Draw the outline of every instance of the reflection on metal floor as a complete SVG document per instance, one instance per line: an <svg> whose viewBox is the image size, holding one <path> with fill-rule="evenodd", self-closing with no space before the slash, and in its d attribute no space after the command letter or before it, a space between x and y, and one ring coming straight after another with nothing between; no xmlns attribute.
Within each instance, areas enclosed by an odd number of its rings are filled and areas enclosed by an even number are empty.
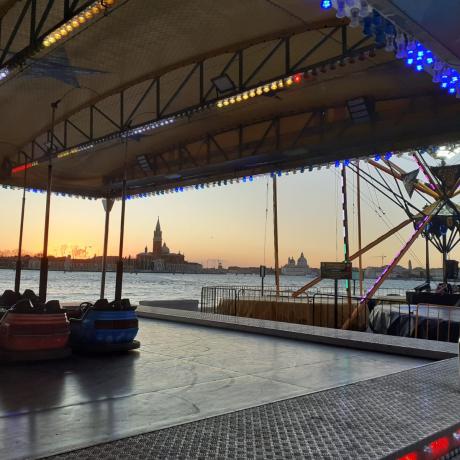
<svg viewBox="0 0 460 460"><path fill-rule="evenodd" d="M284 443L290 444L290 427L302 422L302 404L294 400L286 401L277 406L263 406L265 404L410 369L425 364L429 361L258 335L162 321L141 320L141 351L114 357L77 357L62 362L4 367L0 370L0 458L4 460L16 458L36 458L181 424L256 406L263 407L231 416L205 421L203 434L212 445L210 456L215 449L225 449L244 441L238 439L242 430L248 430L262 443L276 435L266 431L268 424L260 431L261 424L275 423L279 417L278 435L285 438ZM315 396L313 406L317 414L311 429L321 429L321 404L330 404L324 396ZM229 446L218 447L217 439L211 442L214 423L221 424L221 435L228 430ZM344 388L336 400L337 416L343 418L343 412L356 409L340 396ZM117 454L113 451L105 458L126 458L124 444L118 444L122 450ZM184 430L193 430L201 424L170 428L182 436ZM179 444L186 439L193 444L193 438L177 438ZM413 382L406 382L408 392ZM368 408L371 398L365 401ZM145 458L143 451L138 458ZM126 443L129 450L134 448Z"/></svg>
<svg viewBox="0 0 460 460"><path fill-rule="evenodd" d="M256 458L339 459L379 459L383 457L397 458L394 453L449 426L459 425L460 411L458 360L454 358L407 371L257 407L145 434L53 457L54 460L96 459L100 460L119 459L176 458L229 458L252 459Z"/></svg>

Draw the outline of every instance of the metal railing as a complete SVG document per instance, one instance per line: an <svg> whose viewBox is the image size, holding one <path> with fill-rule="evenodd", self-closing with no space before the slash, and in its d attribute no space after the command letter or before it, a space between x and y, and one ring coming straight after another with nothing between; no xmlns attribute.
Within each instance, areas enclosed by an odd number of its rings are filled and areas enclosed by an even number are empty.
<svg viewBox="0 0 460 460"><path fill-rule="evenodd" d="M264 288L249 286L216 286L202 288L201 299L201 311L209 313L256 318L334 328L346 328L374 333L442 341L458 342L460 333L460 307L450 307L429 304L409 305L405 300L405 291L399 289L383 288L377 294L367 305L360 304L360 296L348 296L345 290L339 290L336 297L333 288L318 288L310 290L300 297L294 298L292 294L296 288L283 286L278 293L273 287Z"/></svg>

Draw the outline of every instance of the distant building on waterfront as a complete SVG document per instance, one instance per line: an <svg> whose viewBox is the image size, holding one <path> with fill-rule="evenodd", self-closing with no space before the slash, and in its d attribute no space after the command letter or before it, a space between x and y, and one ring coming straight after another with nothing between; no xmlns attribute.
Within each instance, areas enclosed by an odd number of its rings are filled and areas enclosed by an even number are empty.
<svg viewBox="0 0 460 460"><path fill-rule="evenodd" d="M189 262L185 261L185 256L179 252L177 253L172 253L169 248L163 240L163 237L160 222L158 217L153 237L152 251L148 252L148 246L146 246L144 251L136 256L136 269L157 272L182 273L197 273L201 272L203 268L201 264Z"/></svg>
<svg viewBox="0 0 460 460"><path fill-rule="evenodd" d="M281 274L289 276L306 276L309 272L309 266L307 260L302 252L297 260L297 264L293 256L288 258L288 263L281 268Z"/></svg>

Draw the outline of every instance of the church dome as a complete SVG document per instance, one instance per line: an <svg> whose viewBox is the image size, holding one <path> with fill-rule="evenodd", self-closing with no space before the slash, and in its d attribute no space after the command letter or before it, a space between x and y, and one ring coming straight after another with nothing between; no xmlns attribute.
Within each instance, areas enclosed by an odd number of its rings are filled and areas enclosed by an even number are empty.
<svg viewBox="0 0 460 460"><path fill-rule="evenodd" d="M170 253L170 249L167 247L166 243L163 243L162 248L161 250L162 254L168 254Z"/></svg>
<svg viewBox="0 0 460 460"><path fill-rule="evenodd" d="M297 261L297 265L300 267L304 267L306 268L308 267L308 263L306 258L305 257L303 251Z"/></svg>

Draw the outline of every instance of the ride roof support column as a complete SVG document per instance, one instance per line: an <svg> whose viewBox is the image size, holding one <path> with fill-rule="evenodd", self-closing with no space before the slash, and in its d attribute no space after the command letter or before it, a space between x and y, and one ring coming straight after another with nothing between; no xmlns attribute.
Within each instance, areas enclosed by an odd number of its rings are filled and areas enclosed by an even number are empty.
<svg viewBox="0 0 460 460"><path fill-rule="evenodd" d="M105 286L106 278L107 262L108 240L109 233L110 213L113 207L114 201L113 199L103 199L103 205L105 212L105 218L104 241L102 262L101 281L100 296L101 300L105 295Z"/></svg>
<svg viewBox="0 0 460 460"><path fill-rule="evenodd" d="M16 293L20 293L21 274L22 268L22 256L23 234L24 228L25 208L26 198L27 168L24 171L24 179L23 190L22 203L20 223L19 238L18 251L18 255L16 263L15 278L15 285L14 289Z"/></svg>
<svg viewBox="0 0 460 460"><path fill-rule="evenodd" d="M44 234L43 251L40 266L39 293L39 297L42 302L46 302L47 294L48 270L48 250L49 230L50 206L52 183L52 164L51 159L54 148L55 113L60 101L57 101L51 104L52 112L52 118L50 138L48 154L49 158L48 167L47 190L46 199L45 222L44 227Z"/></svg>
<svg viewBox="0 0 460 460"><path fill-rule="evenodd" d="M274 233L274 247L275 269L275 274L276 294L279 295L280 291L280 280L279 257L278 230L278 224L277 201L277 179L276 175L273 175L273 211Z"/></svg>

